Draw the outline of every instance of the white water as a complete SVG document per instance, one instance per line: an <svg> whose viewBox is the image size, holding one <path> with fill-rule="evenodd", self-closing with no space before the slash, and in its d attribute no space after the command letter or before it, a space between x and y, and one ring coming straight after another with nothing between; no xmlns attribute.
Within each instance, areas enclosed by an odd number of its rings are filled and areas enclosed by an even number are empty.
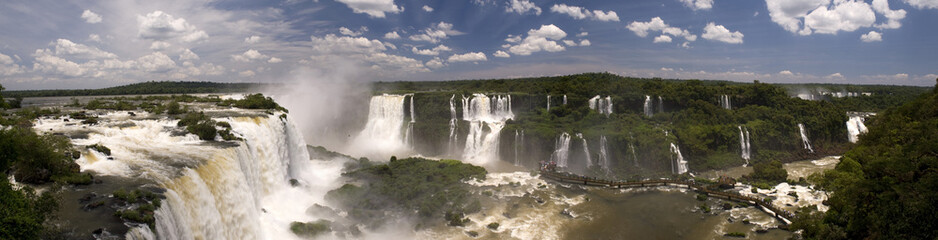
<svg viewBox="0 0 938 240"><path fill-rule="evenodd" d="M804 125L801 123L798 124L800 134L804 149L806 149L810 151L810 152L814 152L809 139L806 133L806 131Z"/></svg>
<svg viewBox="0 0 938 240"><path fill-rule="evenodd" d="M472 98L463 97L463 119L470 122L470 131L467 137L463 154L464 160L477 165L485 165L498 161L498 150L500 133L506 121L514 117L511 108L511 95L502 96L500 95L489 97L483 94L474 94ZM488 131L485 131L484 127L488 127Z"/></svg>
<svg viewBox="0 0 938 240"><path fill-rule="evenodd" d="M749 165L750 162L751 152L750 138L748 129L742 126L738 126L740 137L741 158L742 158L746 161L746 165Z"/></svg>
<svg viewBox="0 0 938 240"><path fill-rule="evenodd" d="M728 95L721 95L720 100L720 104L722 108L727 109L732 109L732 106L730 98Z"/></svg>
<svg viewBox="0 0 938 240"><path fill-rule="evenodd" d="M449 137L448 152L452 154L456 151L456 147L458 139L456 132L458 126L457 113L454 100L455 94L451 96L449 103L450 107L451 118L449 124L449 130L450 128Z"/></svg>
<svg viewBox="0 0 938 240"><path fill-rule="evenodd" d="M663 105L663 100L661 96L658 96L657 112L659 113L664 112Z"/></svg>
<svg viewBox="0 0 938 240"><path fill-rule="evenodd" d="M591 167L593 164L587 141L584 136L580 133L576 133L576 137L581 139L587 164L587 167Z"/></svg>
<svg viewBox="0 0 938 240"><path fill-rule="evenodd" d="M410 98L410 104L409 108L410 114L410 121L407 126L407 129L404 143L410 148L413 148L414 144L414 136L413 129L416 122L415 116L414 103L414 94L409 94Z"/></svg>
<svg viewBox="0 0 938 240"><path fill-rule="evenodd" d="M848 132L848 140L852 143L856 143L859 139L859 134L868 132L868 130L864 123L865 119L860 116L850 116L846 124Z"/></svg>
<svg viewBox="0 0 938 240"><path fill-rule="evenodd" d="M599 94L588 100L589 108L593 110L597 110L601 114L608 116L613 113L613 104L610 96L602 98Z"/></svg>
<svg viewBox="0 0 938 240"><path fill-rule="evenodd" d="M607 151L607 140L605 136L601 136L600 139L600 153L599 151L600 163L601 167L608 173L609 172L611 168L611 164Z"/></svg>
<svg viewBox="0 0 938 240"><path fill-rule="evenodd" d="M551 161L556 163L558 167L565 168L568 166L568 162L570 145L571 137L568 133L565 132L560 135L555 143L555 150L551 157Z"/></svg>
<svg viewBox="0 0 938 240"><path fill-rule="evenodd" d="M563 95L563 105L566 105L567 103L567 95Z"/></svg>
<svg viewBox="0 0 938 240"><path fill-rule="evenodd" d="M644 113L646 116L650 117L654 114L653 109L654 111L652 104L653 102L651 96L647 95L646 94L643 107Z"/></svg>
<svg viewBox="0 0 938 240"><path fill-rule="evenodd" d="M681 153L679 148L676 144L672 143L670 145L670 149L673 155L672 163L674 166L673 170L675 174L682 174L688 172L687 161L685 161Z"/></svg>
<svg viewBox="0 0 938 240"><path fill-rule="evenodd" d="M547 97L547 109L548 113L550 111L551 103L551 97L549 94Z"/></svg>
<svg viewBox="0 0 938 240"><path fill-rule="evenodd" d="M406 154L410 152L407 143L405 127L404 103L407 95L393 95L385 94L371 97L369 108L369 114L367 122L364 128L355 138L347 151L356 155L367 156L373 159L387 159L389 156L397 154Z"/></svg>
<svg viewBox="0 0 938 240"><path fill-rule="evenodd" d="M514 147L514 165L516 166L520 166L519 148L520 146L520 135L518 130L515 130Z"/></svg>

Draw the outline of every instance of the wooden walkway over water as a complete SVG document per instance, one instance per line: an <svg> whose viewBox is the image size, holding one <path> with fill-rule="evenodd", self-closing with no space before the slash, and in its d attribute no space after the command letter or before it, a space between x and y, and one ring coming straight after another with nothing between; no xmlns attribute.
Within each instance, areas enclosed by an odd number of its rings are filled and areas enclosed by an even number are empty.
<svg viewBox="0 0 938 240"><path fill-rule="evenodd" d="M699 193L715 197L721 197L732 201L743 202L756 205L762 210L779 219L785 225L789 224L795 216L792 212L782 209L776 206L769 201L737 193L711 189L706 185L699 184L692 180L676 180L666 179L635 181L614 181L585 177L566 173L562 173L551 171L541 171L541 176L558 182L591 186L614 188L646 187L674 185L684 186Z"/></svg>

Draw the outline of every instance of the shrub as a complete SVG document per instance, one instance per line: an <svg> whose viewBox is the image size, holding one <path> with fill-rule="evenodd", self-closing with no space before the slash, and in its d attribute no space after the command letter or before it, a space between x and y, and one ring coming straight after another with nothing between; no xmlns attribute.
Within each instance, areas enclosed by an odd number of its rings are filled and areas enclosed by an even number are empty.
<svg viewBox="0 0 938 240"><path fill-rule="evenodd" d="M324 220L319 220L314 222L305 222L307 223L299 222L292 222L290 225L290 230L295 234L299 236L306 237L314 237L321 234L331 231L331 222Z"/></svg>

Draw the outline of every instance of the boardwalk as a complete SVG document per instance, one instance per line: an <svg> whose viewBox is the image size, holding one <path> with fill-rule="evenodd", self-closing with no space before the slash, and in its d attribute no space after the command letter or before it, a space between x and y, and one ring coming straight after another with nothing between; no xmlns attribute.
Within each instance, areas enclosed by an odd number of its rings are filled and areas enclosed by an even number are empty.
<svg viewBox="0 0 938 240"><path fill-rule="evenodd" d="M732 201L743 202L756 205L762 210L779 219L784 224L788 225L795 216L792 212L777 207L769 201L736 193L716 190L711 189L692 180L673 180L667 179L634 181L613 181L591 178L575 175L550 171L541 171L541 176L558 182L602 187L615 188L644 187L668 185L680 185L685 186L699 193L715 197L721 197Z"/></svg>

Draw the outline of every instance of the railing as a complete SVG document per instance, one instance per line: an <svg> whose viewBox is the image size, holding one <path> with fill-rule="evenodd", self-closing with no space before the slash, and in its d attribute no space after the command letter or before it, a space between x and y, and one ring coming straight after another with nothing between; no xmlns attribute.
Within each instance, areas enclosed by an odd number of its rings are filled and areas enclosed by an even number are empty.
<svg viewBox="0 0 938 240"><path fill-rule="evenodd" d="M678 180L664 179L636 181L612 181L550 171L541 171L541 176L557 181L561 182L585 185L590 186L599 186L616 188L631 187L640 187L664 185L672 184L677 185L684 185L691 189L709 196L712 195L720 196L732 201L737 201L750 203L762 207L762 210L781 220L783 224L787 224L791 222L790 220L795 218L794 213L777 207L769 201L736 193L712 190L691 180Z"/></svg>

